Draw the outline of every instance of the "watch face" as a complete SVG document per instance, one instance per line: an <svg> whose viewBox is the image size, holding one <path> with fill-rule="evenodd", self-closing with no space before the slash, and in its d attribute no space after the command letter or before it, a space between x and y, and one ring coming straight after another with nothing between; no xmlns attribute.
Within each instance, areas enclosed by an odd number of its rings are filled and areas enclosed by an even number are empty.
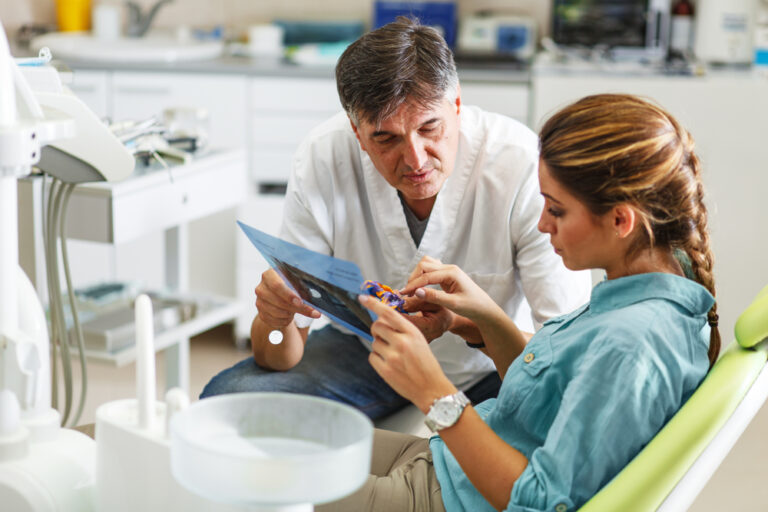
<svg viewBox="0 0 768 512"><path fill-rule="evenodd" d="M438 425L445 426L452 425L456 420L461 410L455 402L446 400L445 401L441 400L435 404L431 416Z"/></svg>
<svg viewBox="0 0 768 512"><path fill-rule="evenodd" d="M437 400L430 409L427 415L427 425L434 431L451 426L457 422L465 407L469 402L463 394L460 392L455 395L450 395Z"/></svg>

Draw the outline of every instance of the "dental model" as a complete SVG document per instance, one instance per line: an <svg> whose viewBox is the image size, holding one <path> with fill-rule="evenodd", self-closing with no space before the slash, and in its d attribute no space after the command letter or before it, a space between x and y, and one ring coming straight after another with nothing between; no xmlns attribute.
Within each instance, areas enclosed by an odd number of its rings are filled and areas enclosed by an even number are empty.
<svg viewBox="0 0 768 512"><path fill-rule="evenodd" d="M401 313L408 313L404 308L405 301L396 291L385 285L373 280L366 280L363 284L363 290L370 295L376 297L383 303Z"/></svg>

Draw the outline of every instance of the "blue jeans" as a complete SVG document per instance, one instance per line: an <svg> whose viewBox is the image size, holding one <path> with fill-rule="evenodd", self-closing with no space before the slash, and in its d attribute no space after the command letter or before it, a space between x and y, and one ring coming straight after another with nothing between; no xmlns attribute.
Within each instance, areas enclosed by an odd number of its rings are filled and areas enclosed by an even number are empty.
<svg viewBox="0 0 768 512"><path fill-rule="evenodd" d="M410 402L397 394L375 371L368 362L369 352L354 335L347 335L329 325L309 333L302 359L296 366L286 371L274 371L261 368L249 357L214 376L201 392L200 399L227 393L265 391L277 391L307 394L332 399L357 408L374 420L397 411ZM476 385L465 392L474 404L497 395L501 382L497 373L492 372Z"/></svg>

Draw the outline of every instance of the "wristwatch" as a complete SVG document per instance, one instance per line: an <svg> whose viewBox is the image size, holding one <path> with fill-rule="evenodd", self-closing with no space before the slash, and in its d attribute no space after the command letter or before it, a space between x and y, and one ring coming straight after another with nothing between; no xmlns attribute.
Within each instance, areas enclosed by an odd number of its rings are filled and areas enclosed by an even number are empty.
<svg viewBox="0 0 768 512"><path fill-rule="evenodd" d="M457 422L465 407L471 403L462 390L456 393L436 399L432 404L425 418L425 424L433 433L453 425Z"/></svg>

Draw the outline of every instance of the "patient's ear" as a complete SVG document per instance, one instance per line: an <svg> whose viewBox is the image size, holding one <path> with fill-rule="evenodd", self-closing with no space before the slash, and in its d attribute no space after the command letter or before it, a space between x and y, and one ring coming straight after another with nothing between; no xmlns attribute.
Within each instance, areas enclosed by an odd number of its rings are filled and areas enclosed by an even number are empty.
<svg viewBox="0 0 768 512"><path fill-rule="evenodd" d="M612 215L613 229L615 230L617 237L624 238L632 234L636 226L639 221L639 217L634 208L627 204L622 203L613 208Z"/></svg>

